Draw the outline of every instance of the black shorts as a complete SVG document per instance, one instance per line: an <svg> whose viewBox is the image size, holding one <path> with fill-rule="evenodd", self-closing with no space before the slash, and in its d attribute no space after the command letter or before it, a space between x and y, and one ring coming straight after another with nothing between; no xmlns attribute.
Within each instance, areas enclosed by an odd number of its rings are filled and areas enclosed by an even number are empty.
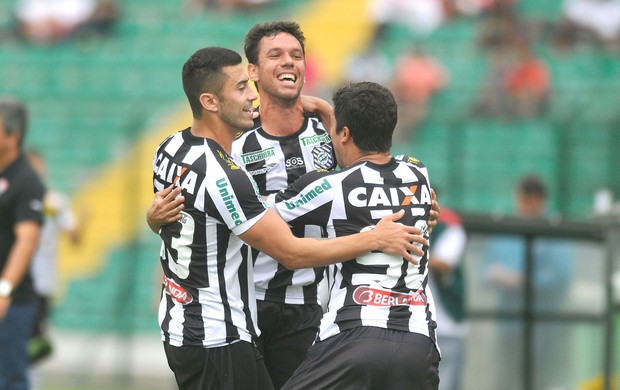
<svg viewBox="0 0 620 390"><path fill-rule="evenodd" d="M263 301L258 300L257 304L258 312L258 326L261 332L257 342L259 349L265 360L265 364L275 388L279 389L290 377L299 366L306 356L308 349L315 340L323 312L321 306L317 304L286 304Z"/></svg>
<svg viewBox="0 0 620 390"><path fill-rule="evenodd" d="M242 341L225 346L212 348L189 346L177 347L164 343L164 348L169 366L173 372L178 386L180 390L247 390L251 389L262 390L272 390L273 386L267 372L262 358L255 345Z"/></svg>
<svg viewBox="0 0 620 390"><path fill-rule="evenodd" d="M437 390L439 382L438 369L440 357L433 341L428 337L420 334L373 327L359 327L348 330L317 343L309 349L307 358L284 386L283 389L296 390L304 389L343 390L403 390L407 389L424 390Z"/></svg>

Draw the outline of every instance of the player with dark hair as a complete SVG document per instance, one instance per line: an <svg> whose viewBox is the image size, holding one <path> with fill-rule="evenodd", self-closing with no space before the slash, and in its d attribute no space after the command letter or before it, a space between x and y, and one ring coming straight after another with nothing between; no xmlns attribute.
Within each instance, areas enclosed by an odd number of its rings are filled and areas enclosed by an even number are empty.
<svg viewBox="0 0 620 390"><path fill-rule="evenodd" d="M28 114L24 104L12 98L0 98L0 389L10 389L21 390L30 388L28 369L29 361L27 350L27 345L35 320L37 302L29 267L38 245L41 227L43 220L43 197L46 190L39 177L30 164L23 150L23 145L27 130Z"/></svg>
<svg viewBox="0 0 620 390"><path fill-rule="evenodd" d="M159 234L162 240L160 257L164 274L163 293L159 311L159 318L166 355L179 387L185 389L248 389L272 387L261 357L253 343L259 332L255 326L255 306L252 259L247 244L277 259L290 269L325 265L373 250L380 250L414 260L412 253L422 253L413 243L425 244L426 240L419 236L422 230L391 222L401 217L403 213L387 216L373 231L362 233L358 236L327 240L294 237L289 228L275 212L266 208L250 175L236 164L230 156L232 142L236 133L253 127L252 103L258 96L249 85L249 79L236 52L224 48L212 47L197 50L183 66L183 85L193 113L192 126L168 137L158 146L153 159L153 175L155 192L167 188L167 194L175 194L171 187L179 187L184 206L179 220L159 227L151 225Z"/></svg>
<svg viewBox="0 0 620 390"><path fill-rule="evenodd" d="M350 258L330 268L329 306L322 319L319 333L305 360L285 385L283 389L437 389L439 353L436 343L433 296L428 288L428 246L424 245L418 265L400 257L374 252ZM278 213L292 226L310 224L323 226L331 237L345 237L371 229L380 218L403 208L406 213L400 222L427 231L432 201L431 189L427 169L420 161L407 156L392 157L390 151L397 115L396 103L390 91L376 83L362 82L345 86L334 94L335 125L329 129L341 171L314 171L303 176L287 189L269 197Z"/></svg>
<svg viewBox="0 0 620 390"><path fill-rule="evenodd" d="M260 194L266 196L284 188L305 173L318 169L336 169L335 156L329 135L317 116L303 110L301 94L305 79L305 36L296 22L276 21L254 25L246 35L244 49L249 63L248 68L250 79L255 83L260 95L259 117L255 122L255 128L245 133L233 142L232 157L252 175L258 186ZM319 301L319 284L324 276L324 267L290 270L264 253L255 250L253 254L255 261L254 275L258 313L258 325L261 331L258 343L275 388L279 389L301 363L315 338L323 311ZM322 237L321 227L308 225L295 227L292 233L299 237Z"/></svg>

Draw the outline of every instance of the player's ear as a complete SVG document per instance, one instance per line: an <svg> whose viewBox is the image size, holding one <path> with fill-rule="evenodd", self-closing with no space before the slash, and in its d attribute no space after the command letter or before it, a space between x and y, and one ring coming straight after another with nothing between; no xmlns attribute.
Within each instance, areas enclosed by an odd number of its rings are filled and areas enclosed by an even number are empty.
<svg viewBox="0 0 620 390"><path fill-rule="evenodd" d="M216 111L218 110L219 100L217 96L211 93L202 93L199 98L200 102L204 109L205 109L209 111Z"/></svg>
<svg viewBox="0 0 620 390"><path fill-rule="evenodd" d="M247 68L248 72L248 75L250 80L255 82L258 81L259 78L258 73L258 67L254 64L249 63Z"/></svg>
<svg viewBox="0 0 620 390"><path fill-rule="evenodd" d="M341 132L341 142L344 143L348 142L352 140L350 129L346 126L343 126L343 128Z"/></svg>

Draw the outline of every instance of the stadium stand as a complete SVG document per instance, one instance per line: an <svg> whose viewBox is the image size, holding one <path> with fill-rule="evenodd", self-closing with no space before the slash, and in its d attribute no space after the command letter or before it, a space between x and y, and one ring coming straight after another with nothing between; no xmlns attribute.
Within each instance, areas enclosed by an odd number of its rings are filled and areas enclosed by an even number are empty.
<svg viewBox="0 0 620 390"><path fill-rule="evenodd" d="M425 162L435 183L441 186L444 202L460 210L505 213L511 209L513 184L524 172L535 171L551 185L551 206L565 216L584 217L591 212L593 194L603 186L620 195L618 148L620 144L620 112L616 98L620 85L620 57L592 47L577 47L570 51L554 50L543 33L535 47L551 68L553 91L549 111L540 118L512 121L473 118L470 109L487 66L476 44L477 17L465 15L449 21L424 38L396 25L390 28L381 47L392 61L413 42L443 62L450 74L450 85L434 98L429 116L410 143L397 146L396 151L416 156ZM277 18L294 18L311 0L279 0L274 4L252 13L204 13L184 16L179 2L154 2L146 0L122 0L122 18L110 36L86 38L45 47L24 44L10 37L12 0L0 2L0 93L17 95L28 103L32 112L30 144L45 152L50 168L50 180L62 191L75 194L111 165L131 156L136 144L143 138L161 139L152 132L171 115L178 115L179 102L184 100L179 74L183 61L197 48L209 45L227 46L241 51L244 33L255 22ZM158 243L157 237L146 230L142 205L133 199L138 189L149 192L148 160L145 168L120 186L122 203L100 203L104 217L111 220L124 213L138 216L133 228L122 232L123 239L111 240L107 247L98 249L99 261L81 253L73 260L83 271L72 274L55 307L54 324L57 328L108 332L158 332L154 312L145 302L152 302ZM517 3L522 16L543 24L560 19L562 0L522 0ZM151 158L152 149L141 154L143 161ZM93 235L113 235L108 230L97 230Z"/></svg>

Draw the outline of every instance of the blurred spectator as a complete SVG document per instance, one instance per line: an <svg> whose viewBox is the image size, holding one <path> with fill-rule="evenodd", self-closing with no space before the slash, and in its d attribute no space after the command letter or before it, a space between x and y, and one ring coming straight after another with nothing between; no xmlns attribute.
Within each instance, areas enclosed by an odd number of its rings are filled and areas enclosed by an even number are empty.
<svg viewBox="0 0 620 390"><path fill-rule="evenodd" d="M21 38L32 43L45 44L51 44L71 38L91 33L100 34L107 34L120 16L120 9L115 0L18 0L15 10L16 33Z"/></svg>
<svg viewBox="0 0 620 390"><path fill-rule="evenodd" d="M444 0L444 8L447 10L446 13L451 16L466 15L476 15L481 14L498 5L502 6L505 5L514 4L517 0Z"/></svg>
<svg viewBox="0 0 620 390"><path fill-rule="evenodd" d="M85 219L84 212L78 217L71 208L68 197L64 194L48 187L44 200L44 222L41 232L39 247L33 258L31 265L31 273L39 305L33 334L29 343L30 363L35 363L48 356L52 351L52 344L48 333L50 305L57 289L57 252L61 234L66 234L72 244L79 244L83 235L81 228ZM42 180L46 182L46 165L43 157L38 151L30 150L27 154L31 164Z"/></svg>
<svg viewBox="0 0 620 390"><path fill-rule="evenodd" d="M414 48L402 54L396 61L393 80L391 82L391 88L398 105L398 123L394 135L395 141L402 140L410 140L413 136L417 127L421 124L426 117L431 99L435 93L446 87L448 80L448 75L442 64L433 57Z"/></svg>
<svg viewBox="0 0 620 390"><path fill-rule="evenodd" d="M512 4L498 3L488 9L484 14L479 25L478 45L485 51L490 51L513 46L516 42L524 39L527 29L525 23L519 16Z"/></svg>
<svg viewBox="0 0 620 390"><path fill-rule="evenodd" d="M533 296L533 312L551 314L562 310L565 304L572 277L572 251L569 241L544 237L537 238L532 242L533 266L532 274ZM484 271L485 278L498 295L498 307L505 312L520 313L524 307L524 278L526 255L526 243L524 237L507 235L494 238L487 248L484 261ZM546 332L544 327L538 326L533 352L535 356L527 356L536 362L536 388L544 389L569 388L564 374L570 370L565 356L568 352L566 348L569 337L561 327L555 327L552 332ZM498 325L499 352L495 353L497 388L508 389L521 389L523 353L522 321L506 321ZM516 189L516 200L515 205L519 216L529 219L542 219L550 216L547 208L548 191L544 182L535 175L526 175L519 182Z"/></svg>
<svg viewBox="0 0 620 390"><path fill-rule="evenodd" d="M527 43L520 43L515 47L516 57L516 62L506 75L505 82L505 87L511 102L514 102L513 111L514 115L521 118L528 118L538 116L544 113L548 106L551 87L549 70L546 63L543 59L536 57L531 48Z"/></svg>
<svg viewBox="0 0 620 390"><path fill-rule="evenodd" d="M540 58L536 57L527 41L515 39L506 42L489 50L487 55L488 63L487 73L474 108L475 115L508 119L517 118L531 118L543 115L548 107L551 93L551 84L550 73L546 61Z"/></svg>
<svg viewBox="0 0 620 390"><path fill-rule="evenodd" d="M458 390L462 388L463 377L462 372L465 359L465 338L467 334L465 284L462 262L466 241L466 234L461 222L460 216L454 211L442 206L441 212L438 223L433 229L430 238L432 245L429 261L429 285L435 299L438 341L442 354L439 373L440 377L439 390Z"/></svg>
<svg viewBox="0 0 620 390"><path fill-rule="evenodd" d="M549 103L551 87L550 74L546 63L543 59L536 56L530 43L533 39L531 35L534 28L521 19L512 4L505 2L499 2L491 7L482 20L478 41L479 46L485 53L487 57L487 72L474 107L474 114L483 117L492 117L506 119L536 117L544 113Z"/></svg>
<svg viewBox="0 0 620 390"><path fill-rule="evenodd" d="M385 86L389 85L392 74L392 66L388 58L381 50L381 36L377 30L370 41L361 52L355 54L348 59L345 65L345 73L344 77L346 82L354 82L371 81Z"/></svg>
<svg viewBox="0 0 620 390"><path fill-rule="evenodd" d="M601 46L611 51L617 52L620 48L620 0L565 0L563 7L563 21L555 28L553 40L557 47L569 48L579 43L593 43Z"/></svg>
<svg viewBox="0 0 620 390"><path fill-rule="evenodd" d="M187 0L185 4L186 11L190 14L196 11L203 11L207 9L225 11L246 10L253 10L261 8L264 6L275 2L275 0Z"/></svg>
<svg viewBox="0 0 620 390"><path fill-rule="evenodd" d="M370 0L368 4L371 17L374 23L380 26L381 28L393 25L403 26L416 33L425 34L429 34L438 28L444 22L444 13L443 0Z"/></svg>

